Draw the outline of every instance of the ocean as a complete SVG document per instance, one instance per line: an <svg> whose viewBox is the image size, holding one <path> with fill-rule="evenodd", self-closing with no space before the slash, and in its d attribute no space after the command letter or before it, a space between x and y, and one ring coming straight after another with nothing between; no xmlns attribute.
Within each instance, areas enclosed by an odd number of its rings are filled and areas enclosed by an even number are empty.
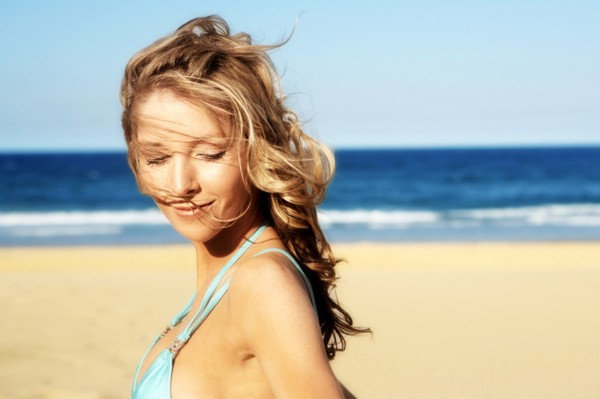
<svg viewBox="0 0 600 399"><path fill-rule="evenodd" d="M334 242L513 241L600 240L600 147L546 148L336 150L337 171L325 201L319 208L319 219L329 239ZM186 242L168 224L150 199L139 194L124 153L103 153L0 154L0 246L162 244Z"/></svg>

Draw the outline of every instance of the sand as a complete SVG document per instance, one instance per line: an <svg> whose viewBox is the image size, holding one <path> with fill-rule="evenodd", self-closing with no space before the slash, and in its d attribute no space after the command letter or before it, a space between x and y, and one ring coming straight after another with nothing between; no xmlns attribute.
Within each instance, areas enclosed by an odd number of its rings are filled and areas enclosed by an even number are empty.
<svg viewBox="0 0 600 399"><path fill-rule="evenodd" d="M600 243L584 243L336 244L335 252L349 261L340 267L339 297L360 325L369 325L375 335L349 338L348 349L332 362L338 377L360 398L600 398ZM135 365L154 336L179 309L193 290L193 250L187 246L67 248L0 248L0 317L3 323L0 344L0 398L128 398Z"/></svg>

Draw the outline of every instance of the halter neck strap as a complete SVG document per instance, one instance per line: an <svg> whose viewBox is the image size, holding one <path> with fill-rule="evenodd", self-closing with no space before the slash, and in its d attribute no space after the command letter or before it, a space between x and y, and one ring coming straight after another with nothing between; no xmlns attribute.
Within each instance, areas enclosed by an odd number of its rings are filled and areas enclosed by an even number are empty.
<svg viewBox="0 0 600 399"><path fill-rule="evenodd" d="M177 337L176 341L185 343L196 329L199 326L218 303L227 290L229 285L229 279L217 290L223 278L237 260L242 257L245 252L254 244L256 240L266 228L267 224L262 224L243 244L234 254L213 279L210 284L197 311L192 319L186 327Z"/></svg>

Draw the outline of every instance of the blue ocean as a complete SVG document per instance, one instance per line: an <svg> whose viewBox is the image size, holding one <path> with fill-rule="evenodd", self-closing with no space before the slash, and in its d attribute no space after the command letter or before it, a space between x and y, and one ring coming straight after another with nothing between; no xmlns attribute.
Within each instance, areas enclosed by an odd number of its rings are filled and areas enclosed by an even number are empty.
<svg viewBox="0 0 600 399"><path fill-rule="evenodd" d="M337 172L325 201L319 209L319 217L327 235L334 242L380 241L391 242L452 241L523 241L600 240L600 147L558 148L430 149L336 150ZM0 154L0 246L63 245L148 244L185 242L168 224L149 198L140 195L123 153Z"/></svg>

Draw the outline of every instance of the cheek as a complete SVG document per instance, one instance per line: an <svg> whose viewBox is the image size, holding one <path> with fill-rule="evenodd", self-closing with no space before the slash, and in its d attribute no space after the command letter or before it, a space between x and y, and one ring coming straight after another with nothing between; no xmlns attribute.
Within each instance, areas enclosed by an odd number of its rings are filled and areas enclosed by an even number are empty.
<svg viewBox="0 0 600 399"><path fill-rule="evenodd" d="M238 165L232 164L219 164L212 168L207 168L201 172L202 177L200 183L204 182L207 187L205 188L210 190L210 186L216 191L218 191L222 194L227 194L228 192L235 193L245 191L244 182Z"/></svg>
<svg viewBox="0 0 600 399"><path fill-rule="evenodd" d="M138 173L137 179L141 190L143 193L152 196L161 196L166 194L168 178L167 174L164 170L143 168Z"/></svg>

